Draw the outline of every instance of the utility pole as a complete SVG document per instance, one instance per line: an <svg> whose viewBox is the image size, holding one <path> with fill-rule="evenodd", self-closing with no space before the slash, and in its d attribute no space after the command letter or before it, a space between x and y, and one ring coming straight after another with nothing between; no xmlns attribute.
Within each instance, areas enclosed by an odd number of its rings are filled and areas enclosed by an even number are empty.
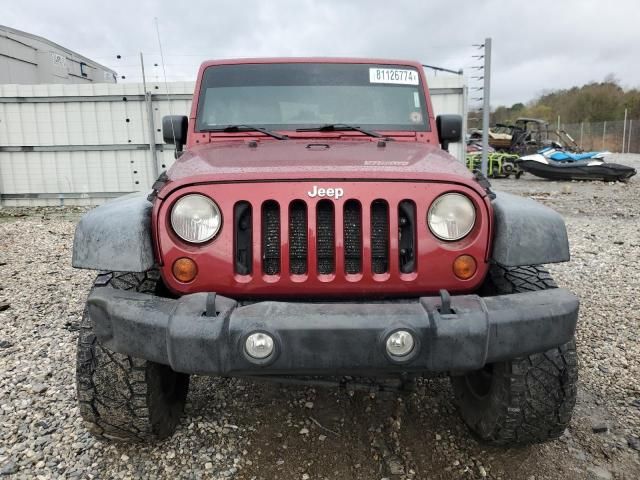
<svg viewBox="0 0 640 480"><path fill-rule="evenodd" d="M140 52L140 59L142 75L143 87L145 93L147 92L146 81L145 70L144 63L143 54L144 53Z"/></svg>
<svg viewBox="0 0 640 480"><path fill-rule="evenodd" d="M140 58L142 74L143 85L145 104L147 112L148 135L150 159L152 170L155 179L157 178L159 173L155 143L155 128L153 114L152 96L151 92L147 91L143 53L140 52Z"/></svg>
<svg viewBox="0 0 640 480"><path fill-rule="evenodd" d="M484 78L483 91L483 119L482 142L482 148L481 171L483 175L487 176L488 172L488 151L489 145L488 140L490 116L490 85L491 63L491 38L486 38L484 44L484 63L483 74Z"/></svg>

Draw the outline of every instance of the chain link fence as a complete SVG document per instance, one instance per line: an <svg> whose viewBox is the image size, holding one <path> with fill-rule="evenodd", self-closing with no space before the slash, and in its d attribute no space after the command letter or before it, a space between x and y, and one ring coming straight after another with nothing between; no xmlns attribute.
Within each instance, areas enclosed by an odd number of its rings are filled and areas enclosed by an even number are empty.
<svg viewBox="0 0 640 480"><path fill-rule="evenodd" d="M561 129L567 132L575 141L580 148L585 151L600 150L606 150L618 153L640 153L640 120L628 120L627 122L621 121L587 122L560 125ZM550 124L550 128L555 127Z"/></svg>

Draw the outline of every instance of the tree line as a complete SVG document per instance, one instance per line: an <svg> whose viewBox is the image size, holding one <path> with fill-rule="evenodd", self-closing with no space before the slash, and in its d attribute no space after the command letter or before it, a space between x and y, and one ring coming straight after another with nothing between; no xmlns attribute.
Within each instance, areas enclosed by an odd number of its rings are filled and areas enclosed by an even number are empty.
<svg viewBox="0 0 640 480"><path fill-rule="evenodd" d="M491 114L491 125L498 123L511 124L519 117L526 117L541 118L554 125L559 115L562 123L599 122L617 120L623 120L625 108L628 113L628 118L640 119L640 90L636 88L625 90L613 76L609 74L603 82L592 82L582 86L545 92L527 104L516 103L511 106L499 106ZM470 112L470 118L475 117L481 119L481 112ZM476 122L470 122L470 126L476 126Z"/></svg>

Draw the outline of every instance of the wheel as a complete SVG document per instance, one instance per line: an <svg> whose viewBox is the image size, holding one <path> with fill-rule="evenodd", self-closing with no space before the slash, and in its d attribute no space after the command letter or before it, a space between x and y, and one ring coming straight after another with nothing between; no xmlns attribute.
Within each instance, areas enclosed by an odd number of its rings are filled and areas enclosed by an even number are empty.
<svg viewBox="0 0 640 480"><path fill-rule="evenodd" d="M96 436L102 439L125 441L154 441L170 436L176 429L183 411L188 389L189 375L174 372L170 367L111 351L100 343L95 336L93 323L85 306L77 348L76 381L80 413L90 431ZM162 287L158 272L154 270L143 273L115 273L99 275L93 288L111 288L157 294Z"/></svg>
<svg viewBox="0 0 640 480"><path fill-rule="evenodd" d="M507 177L512 173L514 172L515 168L513 164L509 162L504 162L503 165L503 174L507 176Z"/></svg>
<svg viewBox="0 0 640 480"><path fill-rule="evenodd" d="M509 445L537 443L560 437L569 424L576 401L578 371L575 337L568 342L553 349L506 361L486 365L483 369L451 378L457 405L464 420L471 430L484 442L496 445ZM492 266L484 290L496 294L505 294L541 290L557 287L547 270L539 266L507 268Z"/></svg>

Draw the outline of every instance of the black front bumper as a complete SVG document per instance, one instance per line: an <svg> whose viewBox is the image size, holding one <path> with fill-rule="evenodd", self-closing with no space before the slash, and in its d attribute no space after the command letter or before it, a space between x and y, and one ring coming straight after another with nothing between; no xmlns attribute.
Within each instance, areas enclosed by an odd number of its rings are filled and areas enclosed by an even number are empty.
<svg viewBox="0 0 640 480"><path fill-rule="evenodd" d="M578 315L579 300L570 291L559 289L482 298L475 295L454 296L450 299L453 313L441 314L441 297L424 297L411 302L373 303L297 303L266 301L243 306L230 299L205 293L188 295L176 300L98 286L88 297L88 311L95 323L96 335L103 344L114 351L169 365L178 372L219 375L383 375L398 372L463 371L477 369L489 363L547 350L570 340L574 334ZM244 345L247 336L256 331L267 332L275 339L275 351L267 360L257 361L245 354ZM385 347L387 336L398 329L409 330L417 341L412 352L401 361L387 355Z"/></svg>

